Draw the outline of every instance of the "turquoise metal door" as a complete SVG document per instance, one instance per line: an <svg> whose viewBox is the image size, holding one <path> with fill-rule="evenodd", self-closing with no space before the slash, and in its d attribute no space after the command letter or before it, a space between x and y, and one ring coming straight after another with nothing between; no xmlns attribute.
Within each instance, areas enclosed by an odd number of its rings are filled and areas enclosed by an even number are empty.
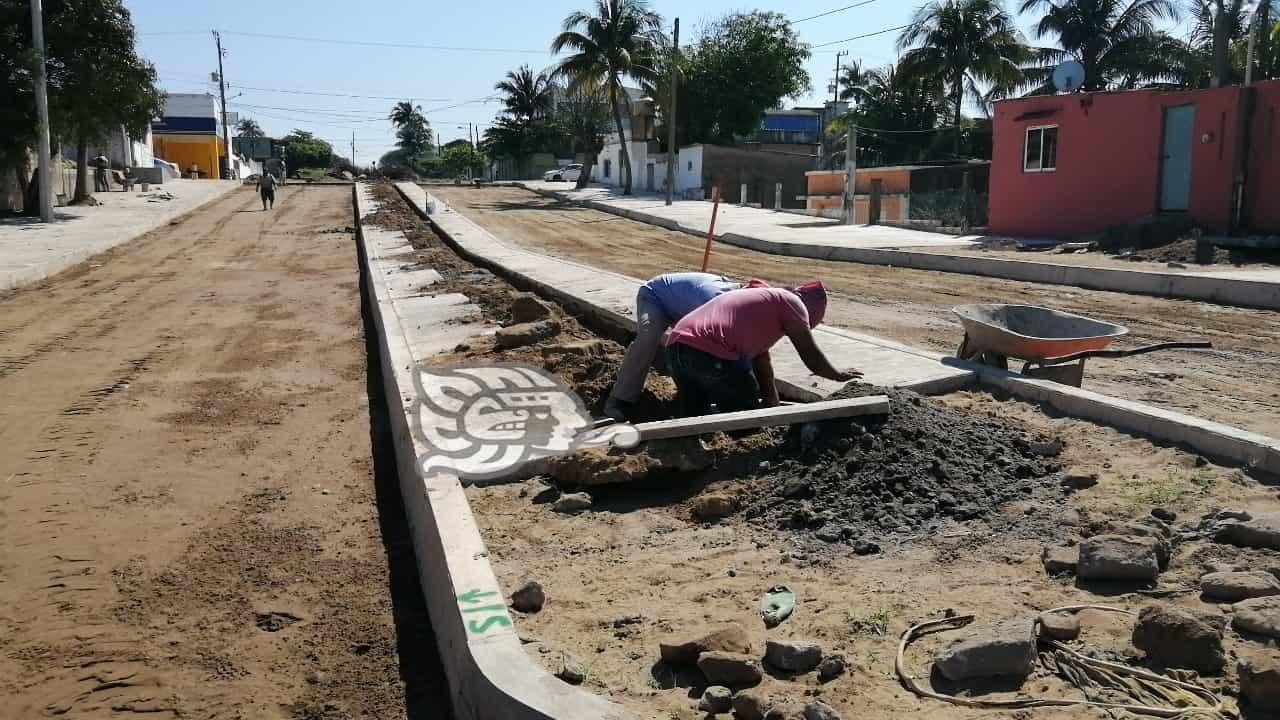
<svg viewBox="0 0 1280 720"><path fill-rule="evenodd" d="M1185 211L1189 209L1192 171L1192 151L1194 144L1194 129L1195 109L1193 105L1164 108L1163 146L1160 191L1160 211Z"/></svg>

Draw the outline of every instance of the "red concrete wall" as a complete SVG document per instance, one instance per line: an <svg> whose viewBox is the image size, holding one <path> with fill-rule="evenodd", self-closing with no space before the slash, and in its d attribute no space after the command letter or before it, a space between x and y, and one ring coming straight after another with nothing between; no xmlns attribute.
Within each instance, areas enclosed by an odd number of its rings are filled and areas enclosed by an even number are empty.
<svg viewBox="0 0 1280 720"><path fill-rule="evenodd" d="M1081 94L1018 99L999 103L995 107L993 160L991 168L990 231L997 234L1064 237L1098 232L1157 213L1164 108L1187 104L1196 105L1190 213L1200 224L1220 232L1229 226L1240 87L1210 90L1173 92L1147 91ZM1056 172L1028 173L1023 171L1025 128L1042 125L1059 125ZM1046 111L1055 113L1018 121L1018 116Z"/></svg>
<svg viewBox="0 0 1280 720"><path fill-rule="evenodd" d="M1280 80L1258 83L1254 88L1256 102L1251 125L1251 143L1248 155L1245 222L1246 230L1259 233L1280 234Z"/></svg>

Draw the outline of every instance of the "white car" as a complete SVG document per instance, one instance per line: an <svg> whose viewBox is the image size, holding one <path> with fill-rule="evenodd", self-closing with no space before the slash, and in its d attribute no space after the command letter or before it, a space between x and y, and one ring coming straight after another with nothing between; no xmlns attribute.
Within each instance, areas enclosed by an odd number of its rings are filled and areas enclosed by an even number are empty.
<svg viewBox="0 0 1280 720"><path fill-rule="evenodd" d="M579 179L582 169L582 164L575 163L567 166L546 172L543 176L545 181L554 181L575 182Z"/></svg>

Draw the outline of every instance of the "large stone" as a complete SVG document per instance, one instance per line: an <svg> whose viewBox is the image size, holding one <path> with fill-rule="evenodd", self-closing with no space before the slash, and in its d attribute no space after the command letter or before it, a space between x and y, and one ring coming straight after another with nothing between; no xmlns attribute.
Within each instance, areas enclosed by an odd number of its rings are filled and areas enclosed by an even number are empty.
<svg viewBox="0 0 1280 720"><path fill-rule="evenodd" d="M796 673L805 673L817 667L823 656L821 647L815 642L799 640L767 640L764 661L776 669Z"/></svg>
<svg viewBox="0 0 1280 720"><path fill-rule="evenodd" d="M691 501L690 508L692 517L699 522L713 522L731 515L737 509L737 501L735 497L727 493L711 493L696 497Z"/></svg>
<svg viewBox="0 0 1280 720"><path fill-rule="evenodd" d="M815 700L806 704L803 709L803 716L805 720L841 720L841 717L835 709L823 702Z"/></svg>
<svg viewBox="0 0 1280 720"><path fill-rule="evenodd" d="M836 654L824 657L818 666L818 677L820 682L828 682L844 674L847 669L847 663L843 655Z"/></svg>
<svg viewBox="0 0 1280 720"><path fill-rule="evenodd" d="M936 653L934 659L935 666L948 679L954 681L997 676L1009 676L1024 677L1032 671L1037 656L1033 622L1028 618L995 623L971 629L967 637Z"/></svg>
<svg viewBox="0 0 1280 720"><path fill-rule="evenodd" d="M1079 559L1079 548L1066 546L1045 546L1042 552L1042 563L1046 572L1050 575L1072 574L1076 572Z"/></svg>
<svg viewBox="0 0 1280 720"><path fill-rule="evenodd" d="M1075 613L1065 612L1044 612L1039 617L1040 631L1043 636L1056 640L1063 641L1074 640L1079 636L1081 629L1079 617Z"/></svg>
<svg viewBox="0 0 1280 720"><path fill-rule="evenodd" d="M1156 540L1156 554L1159 567L1162 571L1168 568L1172 552L1172 547L1169 541L1169 532L1167 527L1157 527L1151 524L1129 521L1122 522L1112 521L1106 524L1105 534L1136 537L1149 537ZM1151 519L1153 523L1158 521Z"/></svg>
<svg viewBox="0 0 1280 720"><path fill-rule="evenodd" d="M1239 660L1237 668L1241 696L1247 701L1250 709L1264 710L1273 712L1280 708L1280 653L1272 650L1267 655Z"/></svg>
<svg viewBox="0 0 1280 720"><path fill-rule="evenodd" d="M795 703L784 703L772 705L764 716L764 720L805 720L803 713L803 707Z"/></svg>
<svg viewBox="0 0 1280 720"><path fill-rule="evenodd" d="M717 685L706 688L699 704L699 710L714 714L728 712L732 707L732 692L729 688Z"/></svg>
<svg viewBox="0 0 1280 720"><path fill-rule="evenodd" d="M587 673L584 667L578 660L568 653L561 653L559 660L559 665L555 673L556 677L567 683L574 685L581 685L586 679Z"/></svg>
<svg viewBox="0 0 1280 720"><path fill-rule="evenodd" d="M1201 590L1205 597L1214 601L1235 602L1249 599L1280 594L1280 581L1268 572L1260 571L1246 571L1244 572L1216 572L1205 575L1201 578Z"/></svg>
<svg viewBox="0 0 1280 720"><path fill-rule="evenodd" d="M694 665L702 653L710 651L719 651L743 654L751 653L751 645L746 632L741 625L732 624L689 640L673 639L660 643L659 649L662 660L673 665Z"/></svg>
<svg viewBox="0 0 1280 720"><path fill-rule="evenodd" d="M511 595L511 605L516 611L527 613L535 613L541 610L545 602L545 593L540 583L530 580L525 583Z"/></svg>
<svg viewBox="0 0 1280 720"><path fill-rule="evenodd" d="M744 690L736 694L732 700L732 707L736 720L764 720L765 716L769 709L770 705L769 699L757 690Z"/></svg>
<svg viewBox="0 0 1280 720"><path fill-rule="evenodd" d="M519 293L513 299L511 305L512 324L517 324L533 322L546 319L551 315L550 308L531 293Z"/></svg>
<svg viewBox="0 0 1280 720"><path fill-rule="evenodd" d="M562 494L553 504L553 510L562 513L573 513L588 509L592 506L593 502L591 496L587 493L583 492Z"/></svg>
<svg viewBox="0 0 1280 720"><path fill-rule="evenodd" d="M1158 578L1159 566L1157 554L1157 540L1152 537L1108 535L1099 535L1084 540L1079 547L1080 553L1077 574L1080 578L1090 580L1111 580L1150 581Z"/></svg>
<svg viewBox="0 0 1280 720"><path fill-rule="evenodd" d="M697 665L709 683L732 687L739 686L754 685L762 679L760 664L752 657L746 654L718 651L703 652L698 658Z"/></svg>
<svg viewBox="0 0 1280 720"><path fill-rule="evenodd" d="M1280 549L1280 514L1259 515L1248 520L1228 523L1219 528L1214 537L1216 542L1246 547L1276 549Z"/></svg>
<svg viewBox="0 0 1280 720"><path fill-rule="evenodd" d="M1216 674L1222 670L1226 663L1221 632L1202 619L1185 610L1166 605L1153 605L1145 608L1141 611L1133 632L1132 640L1135 647L1145 652L1148 658L1166 667L1196 670L1201 673Z"/></svg>
<svg viewBox="0 0 1280 720"><path fill-rule="evenodd" d="M1280 596L1275 595L1241 601L1232 606L1233 615L1232 626L1238 631L1258 634L1280 639Z"/></svg>
<svg viewBox="0 0 1280 720"><path fill-rule="evenodd" d="M511 349L530 345L555 336L560 332L560 324L553 320L543 320L538 322L522 323L501 328L495 332L495 344L500 349Z"/></svg>

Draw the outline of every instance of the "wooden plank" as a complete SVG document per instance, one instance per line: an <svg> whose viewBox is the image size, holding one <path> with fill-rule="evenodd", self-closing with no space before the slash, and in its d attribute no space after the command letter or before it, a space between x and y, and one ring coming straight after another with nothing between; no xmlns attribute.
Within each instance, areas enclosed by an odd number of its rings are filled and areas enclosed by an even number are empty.
<svg viewBox="0 0 1280 720"><path fill-rule="evenodd" d="M721 431L730 431L809 422L858 416L887 414L889 410L888 396L878 395L857 398L797 404L639 424L634 427L639 431L641 441L688 436Z"/></svg>

